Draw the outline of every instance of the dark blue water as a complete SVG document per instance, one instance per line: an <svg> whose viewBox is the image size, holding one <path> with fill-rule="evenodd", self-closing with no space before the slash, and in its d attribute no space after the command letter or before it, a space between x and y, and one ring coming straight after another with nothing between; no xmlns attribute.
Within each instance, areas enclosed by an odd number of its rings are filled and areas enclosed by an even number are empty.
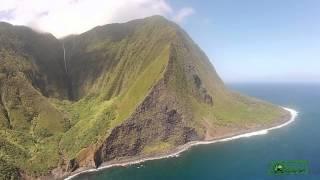
<svg viewBox="0 0 320 180"><path fill-rule="evenodd" d="M266 100L277 104L295 109L299 112L298 118L292 123L282 128L270 131L269 134L213 144L196 146L183 153L179 157L150 161L140 164L127 167L115 167L92 174L83 175L77 179L85 179L136 180L148 179L157 180L175 180L179 179L186 180L211 179L209 180L232 179L238 180L241 179L249 180L272 179L277 179L281 180L285 179L320 179L320 85L304 84L238 84L229 86L240 92ZM286 175L276 176L269 173L270 165L274 160L307 160L309 164L309 171L307 175Z"/></svg>

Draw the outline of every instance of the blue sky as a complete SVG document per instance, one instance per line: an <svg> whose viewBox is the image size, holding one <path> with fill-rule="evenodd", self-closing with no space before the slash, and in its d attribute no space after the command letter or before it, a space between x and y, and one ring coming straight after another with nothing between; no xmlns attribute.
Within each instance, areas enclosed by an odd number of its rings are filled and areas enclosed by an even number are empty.
<svg viewBox="0 0 320 180"><path fill-rule="evenodd" d="M39 31L49 32L60 38L69 34L76 34L81 33L99 25L117 22L125 22L132 19L140 18L156 14L162 15L180 24L206 53L222 78L226 83L236 82L320 82L320 0L208 0L204 1L194 0L108 0L57 0L53 2L49 0L0 0L0 21L29 26Z"/></svg>
<svg viewBox="0 0 320 180"><path fill-rule="evenodd" d="M170 1L174 7L189 6L196 12L181 24L198 44L206 53L213 63L221 77L227 82L320 82L320 1L316 0L217 0L199 1L193 0L181 1Z"/></svg>

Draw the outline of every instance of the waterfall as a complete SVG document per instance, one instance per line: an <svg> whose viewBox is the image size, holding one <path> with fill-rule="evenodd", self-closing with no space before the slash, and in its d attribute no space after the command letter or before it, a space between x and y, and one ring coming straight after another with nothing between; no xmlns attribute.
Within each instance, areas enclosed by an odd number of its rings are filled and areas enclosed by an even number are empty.
<svg viewBox="0 0 320 180"><path fill-rule="evenodd" d="M66 75L66 80L67 92L69 100L73 100L73 93L72 82L69 75L67 65L66 52L64 42L62 42L63 53L64 67ZM70 52L69 53L70 55Z"/></svg>
<svg viewBox="0 0 320 180"><path fill-rule="evenodd" d="M66 74L68 71L67 67L66 56L64 43L63 41L63 54L64 64Z"/></svg>

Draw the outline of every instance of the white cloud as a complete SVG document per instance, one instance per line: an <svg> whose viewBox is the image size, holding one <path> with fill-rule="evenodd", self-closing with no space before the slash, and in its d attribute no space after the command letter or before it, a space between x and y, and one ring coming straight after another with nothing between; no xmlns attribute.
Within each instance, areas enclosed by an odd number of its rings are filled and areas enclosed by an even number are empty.
<svg viewBox="0 0 320 180"><path fill-rule="evenodd" d="M5 8L10 9L14 9L13 14L13 18L8 20L10 23L17 24L26 25L42 31L50 32L56 36L61 37L70 34L77 34L88 30L98 25L117 22L121 22L137 18L141 18L155 14L166 15L172 11L170 6L163 0L118 0L114 1L106 0L57 0L53 1L47 0L5 0L3 4L6 4ZM11 3L5 3L9 1Z"/></svg>
<svg viewBox="0 0 320 180"><path fill-rule="evenodd" d="M178 23L182 23L187 17L193 15L195 13L194 9L189 7L184 7L186 8L183 8L180 10L178 12L173 18L174 21Z"/></svg>
<svg viewBox="0 0 320 180"><path fill-rule="evenodd" d="M53 34L57 37L62 37L71 34L78 34L86 31L96 26L110 23L125 22L134 19L141 18L157 14L162 15L168 18L171 18L178 23L182 22L186 17L194 13L193 8L183 8L176 14L166 0L53 0L0 0L0 21L5 21L17 25L25 25L33 28L39 31L49 32Z"/></svg>

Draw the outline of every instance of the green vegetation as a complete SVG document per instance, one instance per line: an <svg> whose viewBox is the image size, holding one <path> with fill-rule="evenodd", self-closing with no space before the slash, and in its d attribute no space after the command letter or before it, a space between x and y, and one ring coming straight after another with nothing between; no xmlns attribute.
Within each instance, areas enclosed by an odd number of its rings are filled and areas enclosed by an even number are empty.
<svg viewBox="0 0 320 180"><path fill-rule="evenodd" d="M55 168L68 169L71 161L82 167L89 165L87 158L93 161L93 154L105 161L105 156L111 159L137 155L160 153L192 140L205 140L205 132L213 130L211 126L233 126L242 127L273 123L285 114L283 110L268 103L231 92L226 89L206 56L177 25L159 16L133 21L126 23L100 26L82 34L68 37L58 40L49 34L39 34L26 27L0 23L0 179L18 179L22 172L33 177L47 175ZM64 69L62 42L65 46L68 72ZM98 154L100 146L102 154ZM205 126L208 122L210 126Z"/></svg>
<svg viewBox="0 0 320 180"><path fill-rule="evenodd" d="M0 159L0 179L6 179L15 180L19 179L19 175L18 170L14 165L10 164L9 164L5 161L2 159Z"/></svg>
<svg viewBox="0 0 320 180"><path fill-rule="evenodd" d="M149 145L144 148L143 151L146 154L159 153L166 152L168 149L169 151L171 147L172 149L172 145L170 143L164 142L160 142L160 143Z"/></svg>

